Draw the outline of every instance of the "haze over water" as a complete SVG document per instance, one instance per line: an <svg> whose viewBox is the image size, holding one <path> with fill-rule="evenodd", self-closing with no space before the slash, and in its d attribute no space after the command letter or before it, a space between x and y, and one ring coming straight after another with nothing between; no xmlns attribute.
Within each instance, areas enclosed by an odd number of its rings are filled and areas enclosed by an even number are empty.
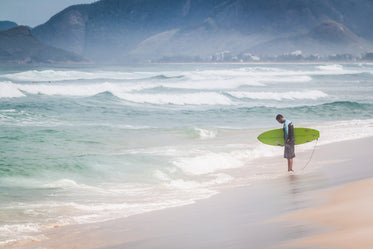
<svg viewBox="0 0 373 249"><path fill-rule="evenodd" d="M93 67L61 69L54 68L15 70L0 70L0 246L13 241L28 238L31 232L40 231L58 225L89 223L113 219L169 207L188 204L198 199L208 198L228 186L254 184L258 181L284 176L285 168L258 164L263 157L282 157L282 149L261 144L255 139L262 131L280 127L275 120L275 115L280 113L292 120L295 125L319 129L321 134L320 144L365 137L373 135L373 65L367 64L355 65L207 65L189 64L185 65L160 65L102 68ZM313 143L299 147L297 151L306 151L313 148Z"/></svg>

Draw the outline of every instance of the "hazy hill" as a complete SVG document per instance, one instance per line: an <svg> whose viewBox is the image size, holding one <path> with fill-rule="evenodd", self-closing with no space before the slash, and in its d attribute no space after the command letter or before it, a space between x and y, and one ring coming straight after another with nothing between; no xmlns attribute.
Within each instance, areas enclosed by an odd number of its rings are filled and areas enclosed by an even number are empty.
<svg viewBox="0 0 373 249"><path fill-rule="evenodd" d="M275 55L284 54L280 52L286 51L289 53L296 51L302 51L303 54L310 55L322 55L329 54L327 55L342 53L346 53L354 55L359 55L364 53L367 51L373 51L373 47L372 43L358 36L345 26L334 21L328 20L321 23L305 34L292 36L284 38L280 38L265 42L253 47L246 51L256 54ZM278 47L282 48L280 51Z"/></svg>
<svg viewBox="0 0 373 249"><path fill-rule="evenodd" d="M363 51L369 51L373 35L371 28L373 24L373 0L280 0L164 0L160 1L150 0L102 0L92 4L71 6L51 18L48 22L35 28L33 32L37 37L48 44L75 52L99 61L127 61L152 59L164 56L207 56L217 52L228 50L234 53L245 51L261 54L270 52L263 47L267 44L271 46L271 53L279 54L291 52L294 47L298 50L323 53L328 53L330 48L336 48L342 53L347 52L353 52L359 54ZM342 27L348 31L338 33L338 27ZM358 51L353 50L357 45ZM334 43L339 45L334 47Z"/></svg>
<svg viewBox="0 0 373 249"><path fill-rule="evenodd" d="M15 27L18 26L15 22L7 21L0 21L0 31L2 31L10 29Z"/></svg>
<svg viewBox="0 0 373 249"><path fill-rule="evenodd" d="M28 28L24 26L17 26L17 27L4 31L0 31L0 62L3 63L72 63L70 62L79 63L86 62L86 60L80 56L63 50L46 45L41 42L33 36Z"/></svg>

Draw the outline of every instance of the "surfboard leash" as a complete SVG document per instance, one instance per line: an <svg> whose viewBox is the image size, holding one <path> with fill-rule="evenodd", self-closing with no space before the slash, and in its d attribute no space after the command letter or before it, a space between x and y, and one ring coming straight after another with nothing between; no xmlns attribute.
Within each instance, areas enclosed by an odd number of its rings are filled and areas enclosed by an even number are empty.
<svg viewBox="0 0 373 249"><path fill-rule="evenodd" d="M316 140L316 142L310 157L308 161L302 169L302 171L308 166L311 161L317 146L318 141L318 137Z"/></svg>

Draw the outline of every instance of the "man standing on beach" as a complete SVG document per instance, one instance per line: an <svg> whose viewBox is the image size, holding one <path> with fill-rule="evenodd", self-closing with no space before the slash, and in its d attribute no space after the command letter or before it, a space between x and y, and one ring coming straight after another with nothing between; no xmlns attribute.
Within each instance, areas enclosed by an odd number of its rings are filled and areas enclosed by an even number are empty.
<svg viewBox="0 0 373 249"><path fill-rule="evenodd" d="M283 115L279 114L276 116L276 120L280 123L283 124L284 136L284 142L285 146L284 151L284 158L287 158L288 162L288 172L293 172L292 165L293 167L293 158L295 157L294 146L294 140L295 142L294 135L294 128L292 122L283 117Z"/></svg>

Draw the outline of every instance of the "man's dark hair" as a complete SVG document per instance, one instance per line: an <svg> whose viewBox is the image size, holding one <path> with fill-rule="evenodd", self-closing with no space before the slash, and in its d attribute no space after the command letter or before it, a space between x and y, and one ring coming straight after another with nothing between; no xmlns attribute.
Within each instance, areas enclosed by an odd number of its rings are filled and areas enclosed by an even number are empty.
<svg viewBox="0 0 373 249"><path fill-rule="evenodd" d="M276 120L279 120L283 118L283 115L279 114L276 116Z"/></svg>

